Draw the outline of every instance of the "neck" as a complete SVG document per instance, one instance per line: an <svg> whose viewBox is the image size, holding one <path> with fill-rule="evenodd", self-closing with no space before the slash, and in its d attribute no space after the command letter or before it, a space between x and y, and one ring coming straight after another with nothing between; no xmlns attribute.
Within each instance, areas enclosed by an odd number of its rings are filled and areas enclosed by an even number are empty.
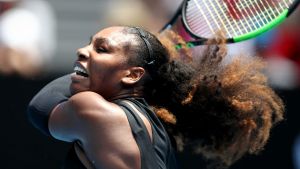
<svg viewBox="0 0 300 169"><path fill-rule="evenodd" d="M124 98L135 97L142 97L144 96L142 90L130 89L128 90L124 90L118 94L114 96L107 99L108 100L110 101Z"/></svg>

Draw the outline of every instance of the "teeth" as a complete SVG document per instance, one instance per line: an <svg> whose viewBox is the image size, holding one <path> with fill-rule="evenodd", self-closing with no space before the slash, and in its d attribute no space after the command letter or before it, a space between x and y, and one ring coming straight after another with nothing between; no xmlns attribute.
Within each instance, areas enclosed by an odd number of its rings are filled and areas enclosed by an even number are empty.
<svg viewBox="0 0 300 169"><path fill-rule="evenodd" d="M83 68L76 66L75 66L74 70L75 72L79 72L87 74L87 73Z"/></svg>
<svg viewBox="0 0 300 169"><path fill-rule="evenodd" d="M81 75L87 77L88 77L88 74L86 70L76 65L74 68L74 72L76 72L76 74Z"/></svg>

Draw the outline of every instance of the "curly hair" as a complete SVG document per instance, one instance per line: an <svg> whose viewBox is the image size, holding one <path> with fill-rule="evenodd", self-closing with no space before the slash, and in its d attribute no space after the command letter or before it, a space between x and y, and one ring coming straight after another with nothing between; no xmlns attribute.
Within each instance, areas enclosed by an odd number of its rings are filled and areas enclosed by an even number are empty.
<svg viewBox="0 0 300 169"><path fill-rule="evenodd" d="M148 54L146 46L138 34L134 27L125 27L124 32L137 35L135 40L139 43L134 49L130 62L139 65L144 66L146 70L151 78L145 82L145 97L149 104L154 106L157 114L165 123L172 135L176 138L178 150L189 149L213 161L210 168L225 168L245 154L249 153L252 154L261 151L268 140L271 127L283 119L284 107L282 100L278 96L267 84L267 79L262 72L265 65L262 59L258 57L252 57L238 56L228 63L224 62L224 59L227 55L227 50L224 38L220 36L208 42L204 51L201 55L192 57L188 50L181 52L174 51L174 43L181 41L175 33L171 32L159 36L159 40L152 34L143 30L154 52L155 60L155 64L150 67L146 65Z"/></svg>

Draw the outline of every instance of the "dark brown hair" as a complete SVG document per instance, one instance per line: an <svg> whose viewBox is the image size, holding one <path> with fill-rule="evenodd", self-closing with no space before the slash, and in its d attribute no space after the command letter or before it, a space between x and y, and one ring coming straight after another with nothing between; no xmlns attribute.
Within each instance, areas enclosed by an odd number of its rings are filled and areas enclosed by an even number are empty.
<svg viewBox="0 0 300 169"><path fill-rule="evenodd" d="M227 55L227 50L225 42L221 35L215 39L208 42L204 50L201 54L192 56L190 52L186 49L180 52L174 50L174 43L181 41L175 33L171 32L161 35L159 34L161 42L152 34L143 30L153 50L155 59L155 64L148 66L146 65L147 61L148 50L136 31L134 27L125 27L124 32L138 35L134 40L138 41L138 45L132 49L130 63L144 66L151 78L146 83L145 97L155 108L157 114L166 124L170 131L177 141L178 150L190 149L213 161L212 167L217 168L226 167L246 153L257 153L263 148L269 138L270 130L275 124L283 119L284 107L282 100L276 94L267 84L266 78L262 71L264 67L264 62L259 57L253 57L237 56L231 61L225 64L224 59Z"/></svg>

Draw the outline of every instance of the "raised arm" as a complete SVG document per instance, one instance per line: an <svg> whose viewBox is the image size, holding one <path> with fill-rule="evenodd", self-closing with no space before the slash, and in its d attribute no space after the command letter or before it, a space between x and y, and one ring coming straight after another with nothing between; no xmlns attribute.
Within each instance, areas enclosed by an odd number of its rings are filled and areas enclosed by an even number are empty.
<svg viewBox="0 0 300 169"><path fill-rule="evenodd" d="M140 153L137 145L132 133L127 117L121 108L116 104L106 101L103 97L96 93L88 91L78 93L72 96L66 101L58 105L51 113L49 119L49 129L52 136L59 140L70 142L75 141L79 141L87 158L95 168L124 169L135 169L140 168Z"/></svg>
<svg viewBox="0 0 300 169"><path fill-rule="evenodd" d="M87 134L97 129L89 128L92 126L97 125L99 128L99 125L103 125L106 123L105 120L110 118L111 113L107 113L112 111L113 107L111 103L102 98L99 94L92 92L86 91L88 92L81 92L76 94L72 96L66 101L56 106L50 114L48 122L48 125L50 133L53 137L60 140L69 142L77 140L83 141ZM104 118L104 114L107 116ZM105 130L101 130L102 133Z"/></svg>
<svg viewBox="0 0 300 169"><path fill-rule="evenodd" d="M48 122L49 116L51 112L58 104L68 100L69 97L71 97L70 87L71 81L71 76L70 74L59 78L53 81L48 84L36 94L29 104L27 110L27 114L30 121L33 125L43 133L47 135L50 135L48 127Z"/></svg>

